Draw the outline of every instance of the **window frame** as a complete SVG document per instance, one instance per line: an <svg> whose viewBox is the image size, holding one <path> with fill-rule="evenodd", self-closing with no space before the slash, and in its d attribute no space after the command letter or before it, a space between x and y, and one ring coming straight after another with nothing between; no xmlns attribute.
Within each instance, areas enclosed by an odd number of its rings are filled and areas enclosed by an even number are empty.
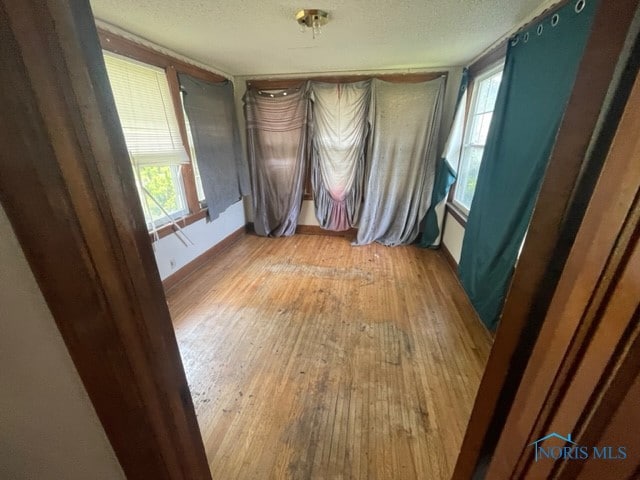
<svg viewBox="0 0 640 480"><path fill-rule="evenodd" d="M187 134L187 129L182 104L178 73L187 74L198 79L213 83L223 83L229 79L161 52L152 49L99 27L98 34L102 49L136 61L163 69L168 83L175 115L177 120L182 142L191 163L181 165L180 172L188 211L186 215L174 221L184 227L204 218L207 216L207 208L202 206L198 198L192 157ZM149 231L150 239L155 240L166 236L176 231L174 225L170 222Z"/></svg>
<svg viewBox="0 0 640 480"><path fill-rule="evenodd" d="M477 87L481 81L486 80L500 71L504 72L504 62L505 58L501 57L498 61L493 62L480 70L473 73L467 91L467 101L464 125L462 150L468 143L468 141L473 113L472 112L477 100ZM463 226L466 226L469 213L469 209L456 200L455 196L458 183L458 177L450 190L446 207L448 212ZM456 167L456 176L459 176L460 163ZM462 159L463 150L461 151L460 162Z"/></svg>

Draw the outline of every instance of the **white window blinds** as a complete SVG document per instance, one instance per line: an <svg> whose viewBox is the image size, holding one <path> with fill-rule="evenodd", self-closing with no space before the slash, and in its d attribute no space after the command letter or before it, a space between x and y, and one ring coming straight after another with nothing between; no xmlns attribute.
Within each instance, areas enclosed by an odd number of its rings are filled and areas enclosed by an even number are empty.
<svg viewBox="0 0 640 480"><path fill-rule="evenodd" d="M182 142L168 84L164 70L113 54L109 52L104 52L105 63L127 146L134 165L176 165L190 162Z"/></svg>

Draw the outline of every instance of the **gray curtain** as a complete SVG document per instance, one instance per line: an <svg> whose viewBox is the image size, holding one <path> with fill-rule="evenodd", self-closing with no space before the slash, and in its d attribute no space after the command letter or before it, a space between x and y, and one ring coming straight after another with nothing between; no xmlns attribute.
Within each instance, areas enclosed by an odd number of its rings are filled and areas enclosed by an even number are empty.
<svg viewBox="0 0 640 480"><path fill-rule="evenodd" d="M409 244L415 240L419 232L419 226L430 204L434 182L437 153L437 143L444 90L444 77L427 82L395 84L375 79L372 84L372 98L369 116L372 127L367 154L366 164L364 201L360 218L356 246L377 242L391 246Z"/></svg>
<svg viewBox="0 0 640 480"><path fill-rule="evenodd" d="M316 216L322 228L337 231L347 230L357 223L362 198L364 159L368 129L368 116L370 100L371 80L361 82L338 84L311 82L311 98L313 102L313 140L312 181Z"/></svg>
<svg viewBox="0 0 640 480"><path fill-rule="evenodd" d="M237 202L241 196L250 194L248 168L243 158L240 143L232 83L228 81L223 83L208 83L183 74L178 74L183 96L184 106L193 140L196 159L208 208L209 219L214 219L231 205Z"/></svg>
<svg viewBox="0 0 640 480"><path fill-rule="evenodd" d="M253 194L254 226L256 234L263 236L289 236L294 234L303 198L304 178L308 166L309 144L308 126L310 113L308 92L306 84L300 88L281 91L260 91L253 89L248 90L244 97L244 103L247 132L247 144Z"/></svg>

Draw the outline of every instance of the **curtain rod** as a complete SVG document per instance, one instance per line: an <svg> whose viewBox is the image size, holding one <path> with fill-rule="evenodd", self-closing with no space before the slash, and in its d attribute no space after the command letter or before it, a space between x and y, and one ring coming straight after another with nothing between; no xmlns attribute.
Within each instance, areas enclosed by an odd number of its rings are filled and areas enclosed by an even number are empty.
<svg viewBox="0 0 640 480"><path fill-rule="evenodd" d="M532 25L547 17L550 14L560 9L573 0L560 0L555 3L551 2L546 6L537 14L533 13L531 19L517 27L513 28L503 35L470 61L468 65L471 66L482 60L483 58L491 55L495 52L503 48L506 48L507 43L511 37L518 34L527 29Z"/></svg>

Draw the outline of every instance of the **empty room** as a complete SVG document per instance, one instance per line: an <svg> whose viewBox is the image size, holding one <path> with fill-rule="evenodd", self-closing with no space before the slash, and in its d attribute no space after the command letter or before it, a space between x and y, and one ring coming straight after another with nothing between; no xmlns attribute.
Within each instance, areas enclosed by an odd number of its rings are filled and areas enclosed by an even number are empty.
<svg viewBox="0 0 640 480"><path fill-rule="evenodd" d="M640 471L639 413L640 359L640 145L639 0L320 1L315 3L90 0L0 1L2 77L0 183L0 360L0 477L10 479L535 479L634 479Z"/></svg>

